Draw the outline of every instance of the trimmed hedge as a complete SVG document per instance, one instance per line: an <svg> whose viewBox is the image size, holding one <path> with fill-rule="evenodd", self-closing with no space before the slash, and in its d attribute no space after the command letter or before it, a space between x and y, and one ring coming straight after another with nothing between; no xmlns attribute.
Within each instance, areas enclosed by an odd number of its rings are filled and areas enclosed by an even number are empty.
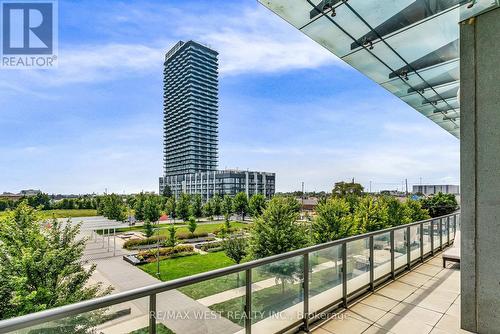
<svg viewBox="0 0 500 334"><path fill-rule="evenodd" d="M160 248L159 250L155 249L146 250L144 251L140 251L136 256L139 260L149 262L155 262L158 252L160 259L170 258L176 255L180 255L182 254L186 255L191 253L194 254L194 247L191 245L180 245L173 247L168 247Z"/></svg>
<svg viewBox="0 0 500 334"><path fill-rule="evenodd" d="M135 248L139 246L151 245L156 244L159 240L161 244L164 244L166 240L166 235L161 235L159 236L154 236L149 238L141 239L132 239L125 242L123 247L126 249L131 249ZM208 232L195 232L194 235L189 232L181 232L176 234L176 239L181 240L206 237L208 236Z"/></svg>
<svg viewBox="0 0 500 334"><path fill-rule="evenodd" d="M206 243L206 244L201 245L200 249L203 251L208 252L214 252L222 250L224 247L224 243L223 241L219 241L219 242Z"/></svg>
<svg viewBox="0 0 500 334"><path fill-rule="evenodd" d="M192 234L189 232L178 232L180 233L176 233L176 238L180 240L187 239L191 239L195 238L206 237L208 236L208 232L194 232L194 234Z"/></svg>
<svg viewBox="0 0 500 334"><path fill-rule="evenodd" d="M166 240L166 236L162 235L158 236L154 236L149 238L143 239L134 239L128 240L125 242L123 247L126 249L131 249L135 247L140 246L156 244L158 241L163 242Z"/></svg>

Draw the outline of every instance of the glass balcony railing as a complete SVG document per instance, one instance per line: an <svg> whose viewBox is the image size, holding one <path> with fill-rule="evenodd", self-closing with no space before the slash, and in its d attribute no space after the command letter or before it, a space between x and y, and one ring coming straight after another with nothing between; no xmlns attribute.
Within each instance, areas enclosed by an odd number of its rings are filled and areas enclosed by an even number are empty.
<svg viewBox="0 0 500 334"><path fill-rule="evenodd" d="M378 286L390 280L452 243L458 227L460 212L449 215L338 240L200 274L161 283L11 319L0 321L0 333L88 333L95 331L101 333L163 333L167 327L178 333L186 332L195 333L272 333L301 328L307 330L310 324L336 308L345 307L360 296L373 290Z"/></svg>

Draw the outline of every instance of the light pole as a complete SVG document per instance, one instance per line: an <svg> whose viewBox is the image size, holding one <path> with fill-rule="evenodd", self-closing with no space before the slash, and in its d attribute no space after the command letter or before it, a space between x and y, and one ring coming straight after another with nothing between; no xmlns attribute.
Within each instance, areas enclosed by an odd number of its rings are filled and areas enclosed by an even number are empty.
<svg viewBox="0 0 500 334"><path fill-rule="evenodd" d="M156 229L158 231L157 236L157 275L159 279L160 277L160 246L159 248L160 242L160 228L158 225Z"/></svg>

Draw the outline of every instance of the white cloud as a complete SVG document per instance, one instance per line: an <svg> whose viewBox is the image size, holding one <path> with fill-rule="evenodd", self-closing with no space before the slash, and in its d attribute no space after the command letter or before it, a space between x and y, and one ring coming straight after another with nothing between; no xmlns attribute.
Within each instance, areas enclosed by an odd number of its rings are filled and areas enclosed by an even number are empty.
<svg viewBox="0 0 500 334"><path fill-rule="evenodd" d="M340 59L321 47L301 33L265 9L260 7L245 10L235 19L229 20L227 25L214 29L198 31L204 40L215 47L220 52L221 74L257 73L268 72L288 71L297 69L314 68L334 63L343 64Z"/></svg>
<svg viewBox="0 0 500 334"><path fill-rule="evenodd" d="M233 75L245 73L264 73L314 68L333 63L343 64L340 60L259 5L255 7L244 8L237 19L228 15L215 15L203 21L193 14L186 14L175 16L178 33L188 39L194 39L210 45L220 52L220 71L222 75ZM10 88L20 92L23 88L19 86L29 82L30 92L33 92L33 84L42 87L47 85L56 86L79 83L92 83L105 81L118 80L125 77L136 76L161 75L164 55L168 48L174 45L176 40L170 37L135 43L68 44L60 43L59 64L58 69L47 71L26 71L6 76L4 82L11 82ZM165 17L171 17L171 9L158 7L166 12ZM119 20L127 23L126 13L122 13ZM138 19L137 11L133 11L134 20ZM141 22L136 22L139 29ZM147 20L146 14L142 19Z"/></svg>

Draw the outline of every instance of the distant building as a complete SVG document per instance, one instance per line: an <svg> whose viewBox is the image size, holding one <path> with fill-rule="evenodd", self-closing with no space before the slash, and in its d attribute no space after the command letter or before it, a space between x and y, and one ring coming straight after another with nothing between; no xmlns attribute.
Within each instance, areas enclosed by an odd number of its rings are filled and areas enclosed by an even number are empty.
<svg viewBox="0 0 500 334"><path fill-rule="evenodd" d="M28 189L29 190L21 190L20 193L21 195L28 196L34 196L38 194L42 193L41 190Z"/></svg>
<svg viewBox="0 0 500 334"><path fill-rule="evenodd" d="M302 198L300 197L296 199L301 203L302 210L305 211L314 211L317 206L319 201L317 197L312 197Z"/></svg>
<svg viewBox="0 0 500 334"><path fill-rule="evenodd" d="M218 53L208 47L192 41L185 42L180 41L165 55L164 72L164 175L159 178L159 190L161 194L167 185L176 197L182 193L195 194L201 194L204 200L211 198L214 194L225 195L234 195L239 192L244 192L249 196L259 193L271 198L275 191L275 173L249 171L217 170L218 150Z"/></svg>
<svg viewBox="0 0 500 334"><path fill-rule="evenodd" d="M269 198L275 194L275 174L273 173L250 171L224 170L215 171L203 172L172 176L167 176L160 179L160 190L166 185L170 186L172 192L177 198L181 193L194 194L201 194L204 200L208 200L216 194L221 196L228 195L233 196L240 192L245 192L249 198L255 194L262 194Z"/></svg>
<svg viewBox="0 0 500 334"><path fill-rule="evenodd" d="M22 198L24 196L21 194L16 194L8 192L2 192L4 193L0 194L0 199L4 199L16 201Z"/></svg>
<svg viewBox="0 0 500 334"><path fill-rule="evenodd" d="M215 171L217 167L218 121L218 67L217 52L207 47L192 41L185 42L180 41L166 54L164 72L164 166L165 176L211 171Z"/></svg>
<svg viewBox="0 0 500 334"><path fill-rule="evenodd" d="M444 194L451 194L458 195L460 194L460 190L458 185L413 185L413 193L418 194L416 193L420 193L426 195L426 196L436 194L440 192Z"/></svg>

